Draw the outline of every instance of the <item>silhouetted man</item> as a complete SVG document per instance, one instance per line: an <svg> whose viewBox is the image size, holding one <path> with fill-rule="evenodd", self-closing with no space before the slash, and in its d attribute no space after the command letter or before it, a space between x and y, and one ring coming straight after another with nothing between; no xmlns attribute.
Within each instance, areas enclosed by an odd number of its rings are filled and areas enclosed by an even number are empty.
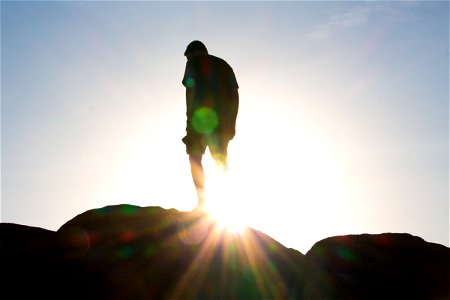
<svg viewBox="0 0 450 300"><path fill-rule="evenodd" d="M216 164L226 170L227 166L227 152L228 144L235 134L235 127L239 104L238 85L232 68L222 59L208 54L206 46L201 41L193 41L188 45L184 54L188 60L186 66L182 83L186 88L186 98L187 118L186 135L182 140L185 144L190 163L192 176L198 197L198 208L203 207L205 199L204 183L205 177L202 165L202 158L207 146Z"/></svg>

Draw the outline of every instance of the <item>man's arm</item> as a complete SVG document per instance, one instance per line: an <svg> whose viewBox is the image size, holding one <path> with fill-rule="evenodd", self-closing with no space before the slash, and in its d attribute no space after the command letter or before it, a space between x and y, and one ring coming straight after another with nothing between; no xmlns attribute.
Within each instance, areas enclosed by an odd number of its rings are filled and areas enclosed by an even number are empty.
<svg viewBox="0 0 450 300"><path fill-rule="evenodd" d="M186 90L186 131L190 130L189 129L190 124L189 124L191 120L193 111L192 110L192 105L194 102L195 88L191 87L187 87Z"/></svg>
<svg viewBox="0 0 450 300"><path fill-rule="evenodd" d="M195 92L194 88L186 88L186 106L187 112L186 110L187 116L190 116L192 112L192 106L195 93Z"/></svg>

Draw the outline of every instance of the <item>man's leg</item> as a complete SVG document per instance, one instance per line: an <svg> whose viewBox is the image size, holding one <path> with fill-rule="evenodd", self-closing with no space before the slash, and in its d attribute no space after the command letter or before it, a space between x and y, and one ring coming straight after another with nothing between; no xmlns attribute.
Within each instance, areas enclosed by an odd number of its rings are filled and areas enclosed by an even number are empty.
<svg viewBox="0 0 450 300"><path fill-rule="evenodd" d="M211 154L217 166L223 171L228 171L227 152L228 145L229 141L227 140L220 140L218 139L216 143L212 145L210 145L210 148Z"/></svg>
<svg viewBox="0 0 450 300"><path fill-rule="evenodd" d="M198 202L197 207L200 208L205 205L205 191L204 186L205 176L202 164L202 155L189 155L189 159L191 168L191 172L193 180L197 193L198 198Z"/></svg>

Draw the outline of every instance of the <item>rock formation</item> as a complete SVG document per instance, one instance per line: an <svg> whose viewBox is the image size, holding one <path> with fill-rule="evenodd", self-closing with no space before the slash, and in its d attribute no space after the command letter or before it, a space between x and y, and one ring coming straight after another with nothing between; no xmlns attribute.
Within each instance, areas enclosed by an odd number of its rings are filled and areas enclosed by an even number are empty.
<svg viewBox="0 0 450 300"><path fill-rule="evenodd" d="M163 209L159 207L141 207L129 205L119 205L90 210L75 217L55 232L40 228L4 223L0 224L0 252L2 271L2 291L13 298L80 299L358 299L450 299L450 249L442 245L429 243L418 237L403 233L368 234L331 237L316 243L306 255L285 247L262 232L249 228L240 233L222 229L205 214Z"/></svg>

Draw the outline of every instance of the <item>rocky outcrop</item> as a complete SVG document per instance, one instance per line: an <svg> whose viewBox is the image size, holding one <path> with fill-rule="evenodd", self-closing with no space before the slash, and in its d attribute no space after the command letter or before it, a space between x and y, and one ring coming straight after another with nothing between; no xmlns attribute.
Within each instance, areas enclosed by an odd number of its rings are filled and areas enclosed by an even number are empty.
<svg viewBox="0 0 450 300"><path fill-rule="evenodd" d="M306 255L285 247L262 232L249 228L239 233L222 229L205 214L163 209L159 207L140 207L129 205L117 205L87 211L64 224L57 232L15 224L0 224L0 255L2 263L2 291L14 298L77 299L336 299L450 299L450 248L427 242L420 238L407 234L352 235L328 238L316 243Z"/></svg>
<svg viewBox="0 0 450 300"><path fill-rule="evenodd" d="M426 242L422 239L408 234L386 233L374 235L365 234L331 237L316 243L306 255L307 269L307 279L304 286L304 298L309 299L414 299L450 299L450 249L441 245Z"/></svg>

